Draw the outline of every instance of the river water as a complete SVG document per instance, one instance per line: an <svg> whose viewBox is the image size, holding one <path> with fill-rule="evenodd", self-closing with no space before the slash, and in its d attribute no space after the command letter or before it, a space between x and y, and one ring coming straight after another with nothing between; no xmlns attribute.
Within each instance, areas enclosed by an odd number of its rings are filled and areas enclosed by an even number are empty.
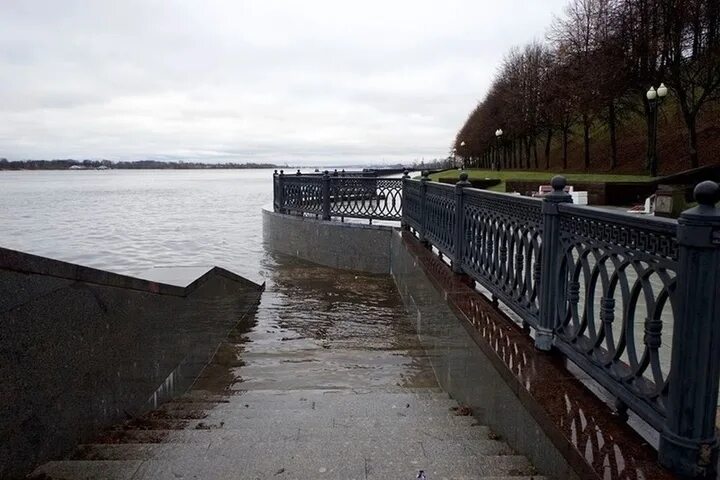
<svg viewBox="0 0 720 480"><path fill-rule="evenodd" d="M218 265L256 281L262 281L262 206L272 204L272 170L252 169L248 170L119 170L97 171L40 171L0 172L0 246L124 274L135 274L156 266Z"/></svg>

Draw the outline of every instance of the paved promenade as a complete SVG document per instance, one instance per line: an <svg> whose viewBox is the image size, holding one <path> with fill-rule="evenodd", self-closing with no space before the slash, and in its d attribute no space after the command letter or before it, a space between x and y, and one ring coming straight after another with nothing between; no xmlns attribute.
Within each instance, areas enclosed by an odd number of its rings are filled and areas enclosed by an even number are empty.
<svg viewBox="0 0 720 480"><path fill-rule="evenodd" d="M284 258L266 260L267 288L253 324L233 332L187 395L146 415L110 429L91 444L80 446L68 460L48 463L35 471L36 478L149 480L206 479L414 479L422 469L428 479L541 479L524 457L517 455L487 428L478 424L466 411L439 389L428 361L402 305L391 278L341 272Z"/></svg>

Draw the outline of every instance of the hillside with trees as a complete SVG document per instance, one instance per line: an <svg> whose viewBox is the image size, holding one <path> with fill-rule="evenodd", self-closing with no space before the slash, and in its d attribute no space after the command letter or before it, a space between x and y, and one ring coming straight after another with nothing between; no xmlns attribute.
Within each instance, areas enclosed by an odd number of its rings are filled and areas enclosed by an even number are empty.
<svg viewBox="0 0 720 480"><path fill-rule="evenodd" d="M658 164L661 175L720 161L720 0L572 0L562 15L554 20L544 41L535 41L507 53L490 89L471 113L457 135L453 146L468 166L477 166L490 159L501 159L506 168L643 173L648 171L648 152L653 119L647 92L650 87L668 86L668 94L658 111ZM495 136L496 129L503 129L500 139Z"/></svg>

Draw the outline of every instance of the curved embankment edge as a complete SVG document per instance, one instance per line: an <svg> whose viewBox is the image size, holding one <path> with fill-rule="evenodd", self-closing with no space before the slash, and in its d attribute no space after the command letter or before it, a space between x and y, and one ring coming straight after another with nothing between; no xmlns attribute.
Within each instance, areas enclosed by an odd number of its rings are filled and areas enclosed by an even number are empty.
<svg viewBox="0 0 720 480"><path fill-rule="evenodd" d="M273 251L297 257L318 264L335 268L381 274L390 274L391 258L392 234L396 229L389 226L333 221L321 221L314 218L277 213L268 208L263 208L263 237L267 249Z"/></svg>

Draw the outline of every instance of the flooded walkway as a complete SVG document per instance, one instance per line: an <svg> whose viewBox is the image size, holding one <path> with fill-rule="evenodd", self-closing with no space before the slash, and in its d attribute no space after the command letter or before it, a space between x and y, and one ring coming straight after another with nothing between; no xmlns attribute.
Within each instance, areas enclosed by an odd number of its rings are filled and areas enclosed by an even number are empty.
<svg viewBox="0 0 720 480"><path fill-rule="evenodd" d="M429 479L528 478L535 472L524 457L515 454L487 428L479 425L440 389L391 278L343 272L283 257L266 259L267 288L253 322L233 332L187 395L139 418L109 430L92 444L82 446L67 460L48 463L35 471L37 478L149 480L168 479L414 479L422 469Z"/></svg>

